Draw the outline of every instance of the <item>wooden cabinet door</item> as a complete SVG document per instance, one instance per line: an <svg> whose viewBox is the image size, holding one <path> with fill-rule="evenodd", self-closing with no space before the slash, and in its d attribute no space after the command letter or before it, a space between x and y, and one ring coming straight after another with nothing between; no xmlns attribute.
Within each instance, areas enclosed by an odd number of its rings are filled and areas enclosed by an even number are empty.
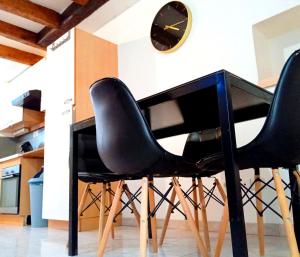
<svg viewBox="0 0 300 257"><path fill-rule="evenodd" d="M89 87L95 81L104 77L118 77L118 66L117 45L97 37L93 35L76 28L75 33L75 122L80 121L94 116L89 93Z"/></svg>

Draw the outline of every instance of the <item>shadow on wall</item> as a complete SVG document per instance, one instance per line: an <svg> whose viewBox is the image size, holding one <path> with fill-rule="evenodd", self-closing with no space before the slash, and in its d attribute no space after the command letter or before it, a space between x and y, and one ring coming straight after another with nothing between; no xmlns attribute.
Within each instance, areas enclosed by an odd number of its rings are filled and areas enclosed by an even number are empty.
<svg viewBox="0 0 300 257"><path fill-rule="evenodd" d="M16 153L16 143L15 139L6 137L0 137L0 158L6 157L7 156L12 155Z"/></svg>

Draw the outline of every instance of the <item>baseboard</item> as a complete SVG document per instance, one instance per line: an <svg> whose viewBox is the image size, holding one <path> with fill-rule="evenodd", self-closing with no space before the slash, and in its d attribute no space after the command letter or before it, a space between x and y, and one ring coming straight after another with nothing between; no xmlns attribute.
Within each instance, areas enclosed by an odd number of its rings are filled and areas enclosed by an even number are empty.
<svg viewBox="0 0 300 257"><path fill-rule="evenodd" d="M26 216L14 215L0 215L0 224L8 225L19 226L25 226L26 224Z"/></svg>
<svg viewBox="0 0 300 257"><path fill-rule="evenodd" d="M48 220L48 228L51 229L66 230L68 230L69 222L64 220Z"/></svg>
<svg viewBox="0 0 300 257"><path fill-rule="evenodd" d="M272 224L268 223L264 225L265 231L265 235L268 236L285 236L284 228L283 224ZM170 220L169 222L169 226L167 226L171 229L189 229L189 227L187 221L183 220ZM257 224L255 223L246 223L246 231L248 235L257 235ZM122 225L129 226L137 226L137 221L133 218L127 218L123 217L122 220ZM219 222L208 222L209 230L211 232L218 232L218 231L220 224ZM158 228L162 228L164 220L162 219L157 219L157 226ZM231 232L230 231L230 226L228 226L228 230L227 233ZM203 227L200 224L200 228Z"/></svg>

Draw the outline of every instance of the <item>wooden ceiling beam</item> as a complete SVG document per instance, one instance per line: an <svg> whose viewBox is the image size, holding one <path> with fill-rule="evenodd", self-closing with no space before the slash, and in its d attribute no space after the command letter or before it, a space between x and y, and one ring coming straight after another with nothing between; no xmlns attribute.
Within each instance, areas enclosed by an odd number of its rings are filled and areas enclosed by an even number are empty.
<svg viewBox="0 0 300 257"><path fill-rule="evenodd" d="M32 65L36 63L42 59L44 57L37 55L17 49L0 44L0 58L3 58L8 60L17 62L28 65Z"/></svg>
<svg viewBox="0 0 300 257"><path fill-rule="evenodd" d="M61 18L60 14L51 9L45 7L34 3L28 0L0 0L0 9L36 22L52 28L58 28L60 25Z"/></svg>
<svg viewBox="0 0 300 257"><path fill-rule="evenodd" d="M83 5L87 4L89 0L71 0L74 2L78 4Z"/></svg>
<svg viewBox="0 0 300 257"><path fill-rule="evenodd" d="M46 47L51 44L71 29L77 25L82 21L107 2L110 0L89 0L87 4L81 6L74 2L60 15L63 17L59 29L49 28L45 28L38 33L38 44L44 47Z"/></svg>
<svg viewBox="0 0 300 257"><path fill-rule="evenodd" d="M36 43L37 39L37 34L33 32L19 27L5 22L0 20L0 35L5 37L19 42L33 47L41 49L46 50L46 48L41 46Z"/></svg>

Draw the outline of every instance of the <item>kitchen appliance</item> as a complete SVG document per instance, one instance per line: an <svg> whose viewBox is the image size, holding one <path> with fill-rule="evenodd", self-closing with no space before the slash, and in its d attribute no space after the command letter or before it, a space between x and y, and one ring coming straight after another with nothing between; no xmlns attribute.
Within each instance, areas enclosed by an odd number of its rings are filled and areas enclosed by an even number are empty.
<svg viewBox="0 0 300 257"><path fill-rule="evenodd" d="M18 214L19 210L20 188L20 179L21 165L14 165L16 166L7 167L3 169L1 174L0 181L0 213L3 214Z"/></svg>
<svg viewBox="0 0 300 257"><path fill-rule="evenodd" d="M19 153L20 152L28 152L33 150L33 148L30 142L28 141L25 142L20 145Z"/></svg>
<svg viewBox="0 0 300 257"><path fill-rule="evenodd" d="M41 103L41 90L30 90L26 92L12 101L12 105L21 107L37 111L40 111Z"/></svg>

